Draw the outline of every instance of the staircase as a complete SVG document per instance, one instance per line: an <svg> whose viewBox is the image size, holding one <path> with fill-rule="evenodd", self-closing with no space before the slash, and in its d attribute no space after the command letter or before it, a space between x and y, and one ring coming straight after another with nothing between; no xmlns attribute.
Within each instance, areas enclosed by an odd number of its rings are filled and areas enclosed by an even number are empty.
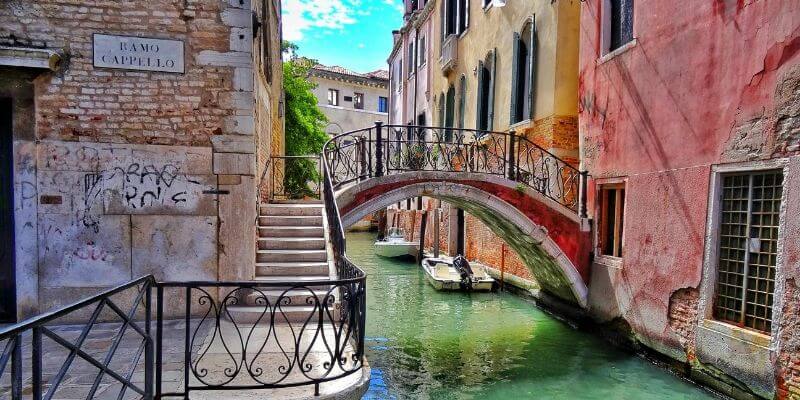
<svg viewBox="0 0 800 400"><path fill-rule="evenodd" d="M328 259L324 226L324 205L318 201L304 201L292 203L276 203L262 204L259 209L255 281L265 282L296 282L326 280L331 276ZM266 286L261 289L268 299L273 305L285 291L284 300L290 303L280 306L280 312L291 322L301 322L307 320L314 308L306 303L311 294L309 290L301 289L286 291L287 286ZM228 308L236 322L254 322L264 313L264 308L256 304L259 293L253 293L245 298L243 306L232 306ZM321 301L328 288L327 285L311 286ZM284 322L284 318L276 313L276 322ZM269 323L269 313L263 317L261 322Z"/></svg>

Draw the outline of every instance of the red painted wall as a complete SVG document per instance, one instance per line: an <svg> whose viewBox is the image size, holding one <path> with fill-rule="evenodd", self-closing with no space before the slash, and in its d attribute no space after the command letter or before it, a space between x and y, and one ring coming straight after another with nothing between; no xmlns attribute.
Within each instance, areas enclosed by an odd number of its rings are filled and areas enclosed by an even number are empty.
<svg viewBox="0 0 800 400"><path fill-rule="evenodd" d="M536 224L546 228L550 237L559 247L573 264L587 283L589 276L588 264L590 239L587 234L580 232L579 224L555 210L551 209L549 205L528 196L514 189L491 183L479 181L453 180L452 182L475 187L500 198L516 208ZM357 206L365 203L394 189L425 181L409 180L390 184L378 185L365 190L357 194L352 201L347 204L340 204L341 213L345 214Z"/></svg>
<svg viewBox="0 0 800 400"><path fill-rule="evenodd" d="M609 178L627 178L623 259L621 267L593 264L590 302L595 314L604 318L624 317L636 332L661 351L686 352L689 358L693 333L697 314L697 288L701 284L711 165L797 155L800 148L800 2L794 0L706 0L700 1L634 0L634 46L608 60L601 57L602 0L586 0L581 7L580 104L579 128L582 136L582 161L596 183ZM590 193L590 217L597 215L595 193ZM694 310L695 316L675 316L674 310Z"/></svg>

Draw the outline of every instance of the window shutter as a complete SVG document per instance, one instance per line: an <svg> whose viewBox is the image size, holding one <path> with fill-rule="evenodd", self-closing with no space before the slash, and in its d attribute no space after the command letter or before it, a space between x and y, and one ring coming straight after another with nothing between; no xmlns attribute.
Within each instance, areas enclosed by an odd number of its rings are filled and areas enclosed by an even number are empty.
<svg viewBox="0 0 800 400"><path fill-rule="evenodd" d="M530 53L529 57L530 59L528 75L529 86L528 97L530 108L528 111L530 120L534 122L535 116L535 111L536 107L535 103L536 85L536 78L538 58L538 37L536 25L535 14L534 17L531 28L530 47Z"/></svg>
<svg viewBox="0 0 800 400"><path fill-rule="evenodd" d="M484 128L481 125L481 119L482 113L484 106L483 95L484 97L484 79L486 79L484 72L484 65L483 61L479 61L478 66L478 91L477 95L478 103L477 101L476 124L476 129L480 130Z"/></svg>
<svg viewBox="0 0 800 400"><path fill-rule="evenodd" d="M496 82L497 60L497 49L495 48L492 55L492 65L490 86L489 90L488 105L488 125L487 130L493 130L494 116L494 106L495 92Z"/></svg>
<svg viewBox="0 0 800 400"><path fill-rule="evenodd" d="M466 91L466 77L462 76L460 80L460 86L459 90L460 94L459 101L459 118L458 127L463 129L465 126L465 113Z"/></svg>
<svg viewBox="0 0 800 400"><path fill-rule="evenodd" d="M517 91L519 67L520 37L520 33L514 32L513 35L513 53L512 70L510 111L510 125L518 122L516 113L518 100L517 95L518 91Z"/></svg>
<svg viewBox="0 0 800 400"><path fill-rule="evenodd" d="M439 47L440 51L441 56L444 46L444 42L446 37L446 32L445 27L446 23L445 18L446 14L445 13L446 1L442 1L440 11L440 24L441 42Z"/></svg>

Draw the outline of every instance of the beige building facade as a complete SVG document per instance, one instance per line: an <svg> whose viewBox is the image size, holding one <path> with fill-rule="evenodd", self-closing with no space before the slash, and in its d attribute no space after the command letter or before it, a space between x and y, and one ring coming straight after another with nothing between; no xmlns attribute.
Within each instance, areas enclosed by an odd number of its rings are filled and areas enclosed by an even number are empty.
<svg viewBox="0 0 800 400"><path fill-rule="evenodd" d="M328 119L328 124L324 130L331 136L373 126L377 120L387 124L389 107L388 76L387 71L379 70L363 74L336 66L331 67L321 65L317 65L309 70L309 79L317 85L313 91L318 100L318 105Z"/></svg>
<svg viewBox="0 0 800 400"><path fill-rule="evenodd" d="M396 124L420 123L419 114L425 114L423 125L508 132L513 131L567 161L578 165L578 67L580 0L568 0L555 2L534 0L407 0L404 26L395 33L395 45L389 59L392 102L389 120ZM533 279L517 255L475 217L435 201L429 203L425 198L419 206L418 200L400 204L400 208L423 209L442 207L441 215L447 217L448 225L441 225L450 254L463 253L470 258L507 271L524 279Z"/></svg>
<svg viewBox="0 0 800 400"><path fill-rule="evenodd" d="M150 273L160 280L251 280L255 266L255 224L260 184L269 155L283 153L282 71L280 67L280 1L192 1L103 2L77 6L52 0L14 1L0 3L0 102L3 124L0 133L3 167L0 189L3 247L0 251L0 318L2 322L18 320L77 300Z"/></svg>

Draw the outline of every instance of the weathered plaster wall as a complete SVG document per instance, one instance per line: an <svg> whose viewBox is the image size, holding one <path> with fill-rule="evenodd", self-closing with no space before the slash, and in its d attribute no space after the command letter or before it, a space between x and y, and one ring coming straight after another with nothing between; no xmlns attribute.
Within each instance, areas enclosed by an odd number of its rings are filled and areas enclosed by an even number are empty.
<svg viewBox="0 0 800 400"><path fill-rule="evenodd" d="M458 175L434 172L416 172L371 179L348 187L336 194L345 225L353 224L363 216L407 198L425 196L440 199L464 210L480 219L522 257L527 267L545 291L573 304L585 305L585 284L588 280L588 234L581 232L580 223L576 215L531 190L518 190L512 183L496 177L466 173Z"/></svg>
<svg viewBox="0 0 800 400"><path fill-rule="evenodd" d="M651 348L692 365L698 375L710 375L723 387L744 389L765 396L785 396L800 378L784 362L793 358L784 346L795 341L796 332L783 331L796 320L797 300L784 292L798 266L796 241L790 239L796 223L796 179L789 179L791 169L785 169L785 226L780 229L786 245L779 258L775 317L783 319L763 344L751 338L749 343L735 338L754 336L707 322L711 303L705 290L713 291L716 267L703 270L704 264L717 265L706 257L713 226L708 225L712 169L719 164L765 160L798 154L800 77L800 7L793 1L708 1L687 6L675 1L637 0L634 11L634 43L616 56L601 55L602 0L590 0L581 5L580 128L582 135L582 161L594 180L589 191L608 179L621 178L626 182L625 219L622 259L611 263L597 262L593 265L589 307L596 317L606 322L621 317L632 327L636 338ZM590 214L597 216L594 194L590 193ZM757 164L742 164L744 170Z"/></svg>
<svg viewBox="0 0 800 400"><path fill-rule="evenodd" d="M282 124L279 110L281 79L279 63L272 63L273 75L270 90L258 93L261 104L270 104L268 118L260 118L259 129L255 129L254 69L265 72L253 55L254 44L250 1L201 0L188 2L164 0L141 2L70 2L56 0L10 1L0 4L0 45L45 48L62 53L62 67L58 72L0 68L0 88L16 87L11 95L30 104L15 111L15 182L19 308L20 317L61 305L143 274L152 273L159 279L248 279L255 260L256 174L276 143L282 152ZM96 33L180 40L185 44L184 74L95 68L92 61L92 35ZM266 32L272 45L272 60L280 60L279 11L273 3ZM216 190L231 192L216 196Z"/></svg>

